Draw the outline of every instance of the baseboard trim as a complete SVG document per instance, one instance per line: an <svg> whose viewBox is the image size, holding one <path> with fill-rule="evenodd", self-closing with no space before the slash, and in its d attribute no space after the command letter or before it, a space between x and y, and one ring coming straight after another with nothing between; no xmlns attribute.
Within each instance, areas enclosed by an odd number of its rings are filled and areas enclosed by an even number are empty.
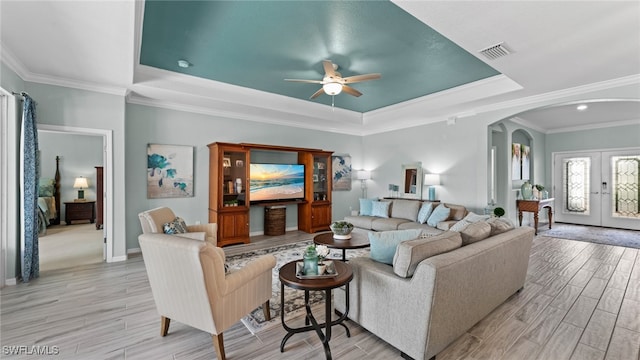
<svg viewBox="0 0 640 360"><path fill-rule="evenodd" d="M133 254L137 254L141 253L141 249L139 248L134 248L130 249L127 249L127 255Z"/></svg>
<svg viewBox="0 0 640 360"><path fill-rule="evenodd" d="M15 278L11 278L5 279L5 285L8 286L13 286L17 285L17 277Z"/></svg>
<svg viewBox="0 0 640 360"><path fill-rule="evenodd" d="M125 261L129 258L127 257L129 256L126 255L122 256L112 257L110 261L106 261L109 262L118 262Z"/></svg>

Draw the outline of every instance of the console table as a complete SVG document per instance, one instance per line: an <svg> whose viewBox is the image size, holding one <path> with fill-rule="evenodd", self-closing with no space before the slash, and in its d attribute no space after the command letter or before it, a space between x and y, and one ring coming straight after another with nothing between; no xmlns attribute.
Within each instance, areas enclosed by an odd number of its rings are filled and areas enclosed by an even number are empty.
<svg viewBox="0 0 640 360"><path fill-rule="evenodd" d="M548 212L549 224L549 229L553 228L552 227L552 219L554 198L548 198L550 199L534 200L517 200L516 205L518 213L519 225L522 226L523 212L530 212L534 213L534 223L535 233L537 236L538 221L539 219L538 214L541 209L546 208Z"/></svg>

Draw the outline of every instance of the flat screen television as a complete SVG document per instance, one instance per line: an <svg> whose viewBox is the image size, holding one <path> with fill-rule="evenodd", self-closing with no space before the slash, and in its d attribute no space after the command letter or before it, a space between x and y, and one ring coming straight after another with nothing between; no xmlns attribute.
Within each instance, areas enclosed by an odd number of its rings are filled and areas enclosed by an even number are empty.
<svg viewBox="0 0 640 360"><path fill-rule="evenodd" d="M304 164L259 164L251 163L250 168L249 195L251 203L304 200L305 184L304 179L305 169Z"/></svg>

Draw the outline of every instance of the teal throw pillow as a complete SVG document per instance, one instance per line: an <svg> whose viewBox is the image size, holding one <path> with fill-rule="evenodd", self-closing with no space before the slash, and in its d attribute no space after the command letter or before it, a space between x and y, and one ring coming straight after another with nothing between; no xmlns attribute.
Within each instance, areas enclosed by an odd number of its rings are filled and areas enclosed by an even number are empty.
<svg viewBox="0 0 640 360"><path fill-rule="evenodd" d="M426 223L433 210L433 204L429 202L427 203L423 203L419 211L417 219L419 223L423 224Z"/></svg>
<svg viewBox="0 0 640 360"><path fill-rule="evenodd" d="M359 198L360 204L360 215L365 216L371 216L372 214L373 200L371 199L367 199L361 198L360 200Z"/></svg>
<svg viewBox="0 0 640 360"><path fill-rule="evenodd" d="M182 218L178 217L177 217L171 222L170 222L163 224L163 230L165 234L172 234L170 235L178 234L187 233L187 226L185 222Z"/></svg>
<svg viewBox="0 0 640 360"><path fill-rule="evenodd" d="M368 236L370 243L370 256L372 260L391 265L393 264L393 260L397 247L401 242L418 238L421 233L421 229L409 229L407 230L400 230L377 232L369 232Z"/></svg>
<svg viewBox="0 0 640 360"><path fill-rule="evenodd" d="M372 216L387 218L389 217L389 208L391 203L386 201L376 201L372 202L373 206L372 207Z"/></svg>
<svg viewBox="0 0 640 360"><path fill-rule="evenodd" d="M434 209L432 213L429 217L427 221L427 224L432 227L436 227L439 222L447 220L450 214L451 210L444 205L445 204L440 204L439 206Z"/></svg>

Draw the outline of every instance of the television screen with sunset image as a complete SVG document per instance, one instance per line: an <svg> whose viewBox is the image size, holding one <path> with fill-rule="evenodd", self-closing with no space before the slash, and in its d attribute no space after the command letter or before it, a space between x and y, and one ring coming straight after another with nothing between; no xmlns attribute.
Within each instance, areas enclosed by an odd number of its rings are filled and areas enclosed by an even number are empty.
<svg viewBox="0 0 640 360"><path fill-rule="evenodd" d="M302 200L304 199L304 165L300 164L251 164L250 165L250 203Z"/></svg>

